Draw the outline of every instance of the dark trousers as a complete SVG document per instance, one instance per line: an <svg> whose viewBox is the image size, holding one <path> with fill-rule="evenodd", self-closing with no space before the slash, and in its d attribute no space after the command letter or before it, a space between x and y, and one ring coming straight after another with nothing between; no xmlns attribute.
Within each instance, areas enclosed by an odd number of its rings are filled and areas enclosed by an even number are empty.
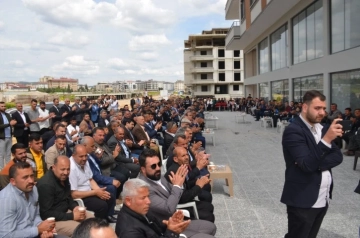
<svg viewBox="0 0 360 238"><path fill-rule="evenodd" d="M288 220L288 232L285 236L285 238L316 238L317 235L324 217L327 211L328 207L320 208L300 208L289 206L287 206Z"/></svg>
<svg viewBox="0 0 360 238"><path fill-rule="evenodd" d="M124 163L124 167L127 168L130 172L129 177L132 178L136 178L138 175L140 171L140 165L132 163Z"/></svg>
<svg viewBox="0 0 360 238"><path fill-rule="evenodd" d="M108 213L109 205L111 203L110 200L103 200L95 196L90 196L92 197L87 197L82 199L87 210L92 211L95 213L95 217L102 218L106 218Z"/></svg>
<svg viewBox="0 0 360 238"><path fill-rule="evenodd" d="M39 132L40 135L42 135L46 132L50 130L49 128L42 128Z"/></svg>
<svg viewBox="0 0 360 238"><path fill-rule="evenodd" d="M202 189L200 195L199 193L198 197L200 201L204 201L207 202L212 203L211 184L210 186L210 184L206 184Z"/></svg>
<svg viewBox="0 0 360 238"><path fill-rule="evenodd" d="M215 217L213 213L214 209L214 207L211 203L203 201L195 201L196 204L199 217L199 219L208 221L213 222L215 221ZM189 212L191 217L194 217L194 212L192 208L187 208L187 209Z"/></svg>
<svg viewBox="0 0 360 238"><path fill-rule="evenodd" d="M24 130L23 135L19 137L16 137L17 143L21 143L25 145L27 147L29 147L29 132L28 130Z"/></svg>
<svg viewBox="0 0 360 238"><path fill-rule="evenodd" d="M124 172L120 172L122 171L121 169L117 170L112 169L110 176L115 178L116 180L120 181L121 184L117 189L116 197L117 199L122 191L124 183L128 180L129 176L129 170L127 169L124 170Z"/></svg>
<svg viewBox="0 0 360 238"><path fill-rule="evenodd" d="M109 200L106 200L108 205L108 210L107 215L109 216L114 215L115 206L116 204L116 200L117 188L113 185L100 185L99 183L99 187L106 187L106 191L110 193L111 197Z"/></svg>

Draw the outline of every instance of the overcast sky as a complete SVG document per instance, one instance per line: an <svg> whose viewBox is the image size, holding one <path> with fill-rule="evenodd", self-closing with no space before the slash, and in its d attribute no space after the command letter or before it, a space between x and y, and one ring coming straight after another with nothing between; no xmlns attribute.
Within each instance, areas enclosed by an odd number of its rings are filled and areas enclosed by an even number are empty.
<svg viewBox="0 0 360 238"><path fill-rule="evenodd" d="M89 0L1 0L0 5L0 82L11 81L37 81L41 76L66 77L78 78L81 84L93 85L99 82L110 82L118 80L144 80L148 79L172 81L183 78L183 41L188 38L188 34L196 34L214 27L231 27L231 22L224 19L226 0L109 0L105 1Z"/></svg>

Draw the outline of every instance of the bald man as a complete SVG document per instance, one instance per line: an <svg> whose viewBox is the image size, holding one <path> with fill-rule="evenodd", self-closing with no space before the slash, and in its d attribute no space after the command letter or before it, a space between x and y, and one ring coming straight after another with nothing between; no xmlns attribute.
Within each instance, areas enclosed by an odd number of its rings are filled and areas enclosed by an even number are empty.
<svg viewBox="0 0 360 238"><path fill-rule="evenodd" d="M69 184L70 162L69 157L63 156L59 156L55 159L51 170L50 170L38 181L36 185L38 189L39 197L40 216L44 220L50 217L54 217L56 222L56 227L57 233L63 235L71 237L75 229L81 221L91 217L94 217L92 213L80 210L77 202L75 202L71 196L70 183Z"/></svg>

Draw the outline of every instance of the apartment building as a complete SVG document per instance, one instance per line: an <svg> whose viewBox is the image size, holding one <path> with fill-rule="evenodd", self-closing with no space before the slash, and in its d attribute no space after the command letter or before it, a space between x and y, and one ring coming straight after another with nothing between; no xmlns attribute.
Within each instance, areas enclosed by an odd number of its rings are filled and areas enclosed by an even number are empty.
<svg viewBox="0 0 360 238"><path fill-rule="evenodd" d="M177 80L174 84L174 91L178 92L181 91L185 91L184 82L184 80Z"/></svg>
<svg viewBox="0 0 360 238"><path fill-rule="evenodd" d="M73 91L77 91L78 87L78 79L74 79L62 77L58 79L56 79L50 76L45 76L39 79L40 84L41 83L46 83L48 84L48 88L66 88L70 87Z"/></svg>
<svg viewBox="0 0 360 238"><path fill-rule="evenodd" d="M225 19L230 20L236 20L232 25L226 37L226 50L243 50L244 54L245 76L244 84L246 94L250 93L257 97L287 101L300 101L304 93L308 90L315 89L324 93L327 97L328 107L331 102L338 104L338 108L343 111L347 107L354 109L360 107L360 15L360 0L228 0L225 7Z"/></svg>
<svg viewBox="0 0 360 238"><path fill-rule="evenodd" d="M202 33L197 35L190 35L188 39L184 43L184 83L188 90L190 90L193 96L200 97L206 97L213 96L217 98L233 98L244 97L243 77L243 58L242 51L238 50L225 50L225 38L230 28L213 28L212 30L206 31L202 31Z"/></svg>

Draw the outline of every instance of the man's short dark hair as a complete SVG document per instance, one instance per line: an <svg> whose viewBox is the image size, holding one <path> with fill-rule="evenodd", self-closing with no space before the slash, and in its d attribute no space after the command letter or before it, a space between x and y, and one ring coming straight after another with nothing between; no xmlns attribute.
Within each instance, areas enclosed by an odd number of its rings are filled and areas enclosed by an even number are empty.
<svg viewBox="0 0 360 238"><path fill-rule="evenodd" d="M61 121L56 127L55 131L56 131L61 127L66 128L62 123L61 125Z"/></svg>
<svg viewBox="0 0 360 238"><path fill-rule="evenodd" d="M54 103L55 101L56 100L60 100L58 98L54 98L53 101Z"/></svg>
<svg viewBox="0 0 360 238"><path fill-rule="evenodd" d="M347 107L349 108L345 108L345 110L347 110L351 112L351 108Z"/></svg>
<svg viewBox="0 0 360 238"><path fill-rule="evenodd" d="M186 140L186 136L184 135L176 135L174 138L174 143L177 144L178 144L179 140L179 138L181 138L185 140Z"/></svg>
<svg viewBox="0 0 360 238"><path fill-rule="evenodd" d="M331 103L331 105L333 105L337 107L337 104L335 103Z"/></svg>
<svg viewBox="0 0 360 238"><path fill-rule="evenodd" d="M100 131L98 130L103 131L104 131L104 128L100 127L95 127L92 131L92 133L93 135L97 133L97 131Z"/></svg>
<svg viewBox="0 0 360 238"><path fill-rule="evenodd" d="M324 95L320 92L316 90L309 90L311 91L308 91L304 94L303 99L303 103L304 103L308 104L312 102L313 99L318 98L322 101L325 101L326 99L325 95Z"/></svg>
<svg viewBox="0 0 360 238"><path fill-rule="evenodd" d="M35 99L33 99L32 98L31 103L33 102L37 103L39 102Z"/></svg>
<svg viewBox="0 0 360 238"><path fill-rule="evenodd" d="M24 144L20 143L15 143L17 144L12 145L11 149L11 153L14 154L15 154L16 150L19 149L27 149L27 148Z"/></svg>
<svg viewBox="0 0 360 238"><path fill-rule="evenodd" d="M174 127L174 125L177 125L176 122L171 121L167 123L166 130L168 130L168 131Z"/></svg>
<svg viewBox="0 0 360 238"><path fill-rule="evenodd" d="M46 105L47 104L43 101L39 101L41 102L38 104L42 105Z"/></svg>
<svg viewBox="0 0 360 238"><path fill-rule="evenodd" d="M22 161L18 162L11 166L9 170L9 178L12 179L10 178L15 178L17 170L20 169L24 169L31 168L31 165L30 164L26 162L20 162Z"/></svg>
<svg viewBox="0 0 360 238"><path fill-rule="evenodd" d="M122 124L125 125L132 122L135 124L135 123L132 119L128 118L124 118L122 121Z"/></svg>
<svg viewBox="0 0 360 238"><path fill-rule="evenodd" d="M72 237L75 238L93 238L90 233L91 229L97 229L109 227L109 223L104 219L98 218L90 218L81 222L76 228L73 233Z"/></svg>
<svg viewBox="0 0 360 238"><path fill-rule="evenodd" d="M33 134L30 134L29 138L29 142L36 141L38 141L42 139L40 135L41 134L35 133L31 133Z"/></svg>
<svg viewBox="0 0 360 238"><path fill-rule="evenodd" d="M62 140L66 140L66 139L65 135L58 135L60 136L56 136L55 140L61 139Z"/></svg>
<svg viewBox="0 0 360 238"><path fill-rule="evenodd" d="M139 163L141 167L145 167L146 165L146 159L147 157L151 157L158 156L157 152L155 150L151 149L144 149L140 155L139 158Z"/></svg>

